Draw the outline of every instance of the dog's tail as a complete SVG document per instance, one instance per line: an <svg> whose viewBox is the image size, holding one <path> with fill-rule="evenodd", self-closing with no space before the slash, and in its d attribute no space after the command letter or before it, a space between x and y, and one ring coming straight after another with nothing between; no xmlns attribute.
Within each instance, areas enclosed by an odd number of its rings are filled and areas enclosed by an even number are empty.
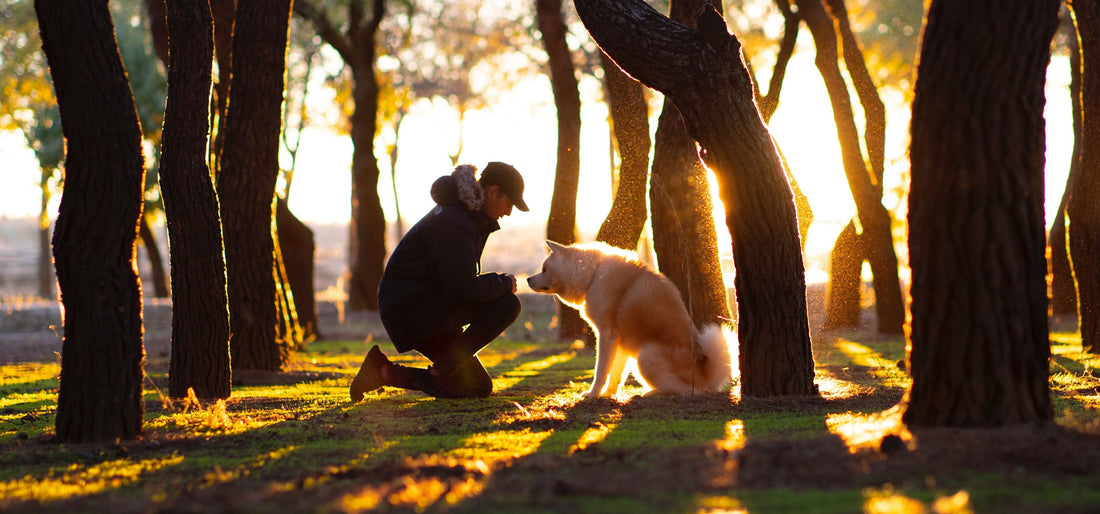
<svg viewBox="0 0 1100 514"><path fill-rule="evenodd" d="M737 365L738 342L736 333L731 327L715 324L705 326L698 334L697 339L698 345L703 354L696 362L702 361L699 371L702 376L695 376L696 390L708 392L719 391L731 384Z"/></svg>

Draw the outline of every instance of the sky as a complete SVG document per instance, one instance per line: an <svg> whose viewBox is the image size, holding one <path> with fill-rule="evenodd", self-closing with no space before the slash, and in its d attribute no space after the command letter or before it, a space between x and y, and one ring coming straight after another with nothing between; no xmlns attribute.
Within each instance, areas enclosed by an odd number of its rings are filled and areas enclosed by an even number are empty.
<svg viewBox="0 0 1100 514"><path fill-rule="evenodd" d="M814 210L816 227L807 240L808 250L831 247L834 236L855 212L843 171L825 86L813 65L813 51L800 51L790 65L779 107L769 126ZM463 129L465 143L460 161L481 167L493 160L511 163L523 174L526 182L525 198L532 210L527 213L516 211L501 224L545 226L552 193L556 154L556 116L548 78L534 77L492 103L488 109L468 113ZM452 171L449 156L457 147L458 123L452 111L440 103L417 103L401 128L397 183L402 215L408 225L432 208L428 189L435 179ZM349 138L320 126L308 128L303 136L290 196L291 211L308 223L338 223L347 221L350 210L350 178L351 146ZM588 76L581 82L582 100L581 180L578 197L578 225L583 237L595 233L611 205L609 141L606 106L594 101L600 85ZM1072 148L1068 95L1069 69L1065 59L1055 59L1048 74L1047 211L1052 212L1061 198ZM6 172L0 178L0 218L37 217L40 201L36 160L19 133L0 132L0 155L4 155ZM900 181L898 170L907 168L908 109L890 108L887 121L887 188ZM395 211L388 158L378 151L382 173L378 189L388 221L394 219ZM898 105L898 99L884 92L886 103ZM883 200L889 209L898 205L895 197ZM654 109L650 130L655 130L658 111ZM57 195L50 214L56 216Z"/></svg>

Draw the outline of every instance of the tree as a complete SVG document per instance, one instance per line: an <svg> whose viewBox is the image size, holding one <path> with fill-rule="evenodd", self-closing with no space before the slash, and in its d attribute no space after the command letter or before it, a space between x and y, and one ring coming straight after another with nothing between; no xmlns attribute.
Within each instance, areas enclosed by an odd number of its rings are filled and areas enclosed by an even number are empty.
<svg viewBox="0 0 1100 514"><path fill-rule="evenodd" d="M58 281L65 310L62 361L56 420L57 438L63 442L107 441L136 438L142 432L144 363L140 284L134 266L138 219L142 213L144 170L140 126L115 39L114 29L106 2L83 2L75 5L39 0L34 5L60 111L63 132L68 143L65 163L66 187L62 197L53 242Z"/></svg>
<svg viewBox="0 0 1100 514"><path fill-rule="evenodd" d="M805 299L805 280L794 201L778 152L755 104L751 77L742 61L739 41L727 32L725 21L711 5L696 20L698 31L672 21L638 0L575 0L577 12L599 46L627 72L645 84L666 94L679 109L689 133L701 145L700 157L716 174L725 209L737 274L735 281L739 314L740 364L743 396L816 395Z"/></svg>
<svg viewBox="0 0 1100 514"><path fill-rule="evenodd" d="M212 82L213 22L208 3L183 0L166 0L166 23L169 34L168 93L164 116L160 170L161 191L169 235L172 282L172 343L169 370L169 396L185 399L190 388L198 398L228 398L231 393L230 330L223 240L218 199L207 164L207 147L210 125L208 115Z"/></svg>
<svg viewBox="0 0 1100 514"><path fill-rule="evenodd" d="M600 52L600 60L604 75L605 88L613 132L613 140L617 146L620 163L612 205L596 236L596 240L629 250L636 250L647 217L646 196L649 154L651 146L648 117L648 106L645 96L644 86L624 73L605 53Z"/></svg>
<svg viewBox="0 0 1100 514"><path fill-rule="evenodd" d="M799 14L810 29L817 51L815 63L825 83L831 103L842 155L843 166L857 210L857 216L841 234L832 253L830 293L826 319L826 327L849 327L858 325L860 269L865 259L871 264L880 333L902 334L905 315L898 274L898 262L894 248L890 215L882 204L885 136L885 108L865 66L862 52L849 24L843 0L796 0ZM864 133L867 155L865 160L846 81L838 65L841 55L837 44L841 46L844 62L862 105L866 122ZM822 2L828 2L828 12ZM836 280L845 277L849 280Z"/></svg>
<svg viewBox="0 0 1100 514"><path fill-rule="evenodd" d="M679 289L694 323L698 326L731 320L728 293L721 268L708 173L700 160L696 143L687 132L682 117L673 102L665 98L656 133L650 190L654 247L661 272L670 278ZM703 5L703 1L677 0L670 3L670 18L689 27L694 27L694 16Z"/></svg>
<svg viewBox="0 0 1100 514"><path fill-rule="evenodd" d="M1071 178L1069 198L1066 205L1070 249L1069 253L1078 296L1078 315L1083 349L1093 353L1100 353L1100 169L1100 153L1095 145L1100 141L1100 58L1100 30L1100 4L1092 0L1075 0L1070 4L1074 13L1081 46L1081 104L1082 134L1080 161L1077 166L1077 175Z"/></svg>
<svg viewBox="0 0 1100 514"><path fill-rule="evenodd" d="M1046 310L1043 193L1045 75L1059 6L1058 0L978 1L935 0L930 4L918 68L911 127L912 180L909 201L909 242L912 270L912 322L908 359L913 381L905 400L904 423L918 426L991 426L1053 419L1048 381L1050 356Z"/></svg>
<svg viewBox="0 0 1100 514"><path fill-rule="evenodd" d="M1048 246L1050 253L1048 266L1051 277L1050 290L1051 298L1050 313L1056 315L1077 314L1077 289L1069 259L1065 212L1075 177L1080 174L1080 157L1082 149L1081 82L1081 53L1073 17L1067 8L1060 18L1062 27L1068 29L1060 32L1064 38L1069 51L1070 71L1069 93L1071 98L1074 141L1067 183L1048 234Z"/></svg>
<svg viewBox="0 0 1100 514"><path fill-rule="evenodd" d="M536 0L536 17L543 44L547 54L549 73L557 115L558 139L555 178L547 229L547 239L566 245L576 242L576 204L580 167L579 152L581 123L579 86L569 48L566 40L567 28L563 18L561 0ZM567 340L585 338L588 328L576 310L564 304L558 300L559 322L559 338Z"/></svg>
<svg viewBox="0 0 1100 514"><path fill-rule="evenodd" d="M349 288L348 308L352 310L378 310L377 286L383 272L386 253L385 238L385 219L377 189L380 171L377 159L373 152L378 126L379 81L376 75L377 35L386 9L386 0L372 0L370 14L364 12L363 2L356 0L349 2L346 30L342 33L326 13L309 2L300 0L294 3L294 12L312 21L320 38L338 53L351 73L353 84L352 89L353 107L349 117L353 147L352 166L352 252L353 260Z"/></svg>
<svg viewBox="0 0 1100 514"><path fill-rule="evenodd" d="M244 2L239 5L233 27L232 52L233 72L223 130L224 145L218 161L217 188L222 213L230 318L232 329L231 356L233 369L279 370L283 364L286 350L277 338L278 313L276 309L275 248L276 243L273 228L276 183L279 171L278 162L279 136L287 35L291 4L289 0L271 5Z"/></svg>

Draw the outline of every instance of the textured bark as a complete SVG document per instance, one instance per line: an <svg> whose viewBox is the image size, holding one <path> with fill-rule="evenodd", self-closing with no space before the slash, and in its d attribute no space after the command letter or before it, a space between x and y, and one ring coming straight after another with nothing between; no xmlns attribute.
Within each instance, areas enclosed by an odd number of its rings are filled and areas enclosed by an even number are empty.
<svg viewBox="0 0 1100 514"><path fill-rule="evenodd" d="M56 423L57 440L68 443L138 438L142 428L144 365L141 289L135 270L137 227L143 206L144 168L139 121L114 36L114 29L106 1L65 3L40 0L34 2L43 44L58 102L66 143L65 172L66 180L53 239L55 264L64 308L64 331Z"/></svg>
<svg viewBox="0 0 1100 514"><path fill-rule="evenodd" d="M1074 0L1071 5L1075 15L1081 45L1082 71L1081 91L1082 107L1082 138L1079 174L1072 178L1072 188L1066 208L1066 215L1069 219L1070 258L1078 295L1078 317L1083 349L1092 353L1100 353L1100 146L1100 95L1100 4L1094 0Z"/></svg>
<svg viewBox="0 0 1100 514"><path fill-rule="evenodd" d="M856 230L854 221L850 221L840 233L830 254L830 263L828 293L824 324L825 329L859 328L861 321L861 307L860 292L862 264L863 263L861 237Z"/></svg>
<svg viewBox="0 0 1100 514"><path fill-rule="evenodd" d="M647 218L646 193L648 178L649 153L651 146L649 133L648 108L644 92L644 86L628 76L605 54L601 52L601 64L604 71L604 79L613 131L620 160L617 186L611 208L596 236L597 240L632 251L636 249Z"/></svg>
<svg viewBox="0 0 1100 514"><path fill-rule="evenodd" d="M284 87L283 76L290 9L290 0L270 4L241 3L237 11L232 44L233 73L223 135L225 146L220 158L217 189L222 210L230 317L232 327L231 356L233 369L279 370L284 362L277 338L276 288L273 275L274 263L274 243L272 231L276 179L278 175L278 140L281 121L281 104Z"/></svg>
<svg viewBox="0 0 1100 514"><path fill-rule="evenodd" d="M784 32L776 57L776 62L769 80L768 92L762 96L757 90L757 103L762 117L766 122L770 120L778 106L779 98L786 70L795 49L801 20L798 14L792 10L790 0L776 0L775 4L784 17ZM800 220L803 211L799 203L799 210Z"/></svg>
<svg viewBox="0 0 1100 514"><path fill-rule="evenodd" d="M1050 355L1047 324L1044 243L1043 169L1045 148L1044 83L1059 4L1058 0L971 1L933 0L928 13L915 90L911 128L912 181L909 202L909 240L912 268L912 319L909 364L913 379L902 420L915 426L992 426L1052 419L1048 363Z"/></svg>
<svg viewBox="0 0 1100 514"><path fill-rule="evenodd" d="M186 399L190 388L198 398L227 398L231 395L230 329L223 242L219 203L207 163L207 145L210 125L208 115L212 80L213 22L208 3L185 0L166 0L166 28L173 35L169 41L168 83L161 154L160 182L168 231L172 281L172 344L169 368L169 396Z"/></svg>
<svg viewBox="0 0 1100 514"><path fill-rule="evenodd" d="M561 0L536 0L537 20L542 41L549 60L549 73L557 114L558 139L555 178L547 227L547 238L566 245L576 242L576 203L580 168L579 153L581 121L579 87L566 38L567 28L564 23ZM559 301L559 338L563 340L590 339L590 330L577 311Z"/></svg>
<svg viewBox="0 0 1100 514"><path fill-rule="evenodd" d="M696 326L717 323L732 324L727 290L720 263L711 192L706 169L700 161L696 143L687 132L680 114L673 103L666 98L658 123L650 192L654 246L660 270L676 284ZM676 0L670 4L670 18L689 27L694 26L695 16L704 3L700 0Z"/></svg>
<svg viewBox="0 0 1100 514"><path fill-rule="evenodd" d="M864 246L860 252L834 252L834 258L865 258L871 265L880 333L901 334L906 320L898 273L898 262L893 242L890 215L882 204L885 130L885 109L865 67L862 52L850 29L842 0L825 0L830 4L831 14L823 7L822 0L796 0L800 15L811 31L817 52L815 62L828 91L841 150L843 166L856 207L861 233L858 241ZM848 88L838 65L838 27L846 66L862 105L866 121L865 136L868 158L865 162ZM830 284L830 291L840 294L830 296L827 309L841 311L852 307L848 305L834 305L839 298L851 298L853 291L841 291L840 284ZM855 263L837 263L841 268L852 268ZM858 299L858 289L853 292Z"/></svg>
<svg viewBox="0 0 1100 514"><path fill-rule="evenodd" d="M752 80L741 58L739 41L727 33L725 21L711 6L696 19L698 31L674 22L639 0L576 0L577 12L596 41L622 68L643 83L666 94L681 112L689 133L701 146L701 158L716 174L725 209L737 273L735 281L739 314L740 365L743 396L816 395L805 299L805 280L794 200L777 151L755 105Z"/></svg>

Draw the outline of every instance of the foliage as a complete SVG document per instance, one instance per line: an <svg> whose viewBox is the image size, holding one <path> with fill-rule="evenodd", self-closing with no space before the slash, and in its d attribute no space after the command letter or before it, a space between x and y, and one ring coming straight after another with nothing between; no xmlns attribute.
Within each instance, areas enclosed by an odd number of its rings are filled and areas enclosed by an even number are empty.
<svg viewBox="0 0 1100 514"><path fill-rule="evenodd" d="M370 341L317 341L295 356L285 374L238 377L232 399L207 405L191 400L174 404L161 395L166 362L151 360L142 440L108 445L59 445L51 441L58 369L55 363L21 363L0 368L0 509L48 511L140 510L319 511L388 510L393 511L674 512L715 510L847 512L861 511L982 511L1015 512L1086 509L1100 500L1100 476L1090 466L1085 473L1061 453L1047 468L1036 462L1008 466L1003 459L1028 451L1029 445L998 444L980 452L969 442L954 459L937 453L943 439L969 438L969 432L910 434L898 426L895 405L909 383L896 361L904 356L904 340L856 332L819 334L815 353L823 399L739 400L724 394L644 399L635 383L614 399L579 400L591 376L593 352L565 343L547 343L546 314L528 312L506 335L481 353L498 391L485 400L435 400L418 393L386 388L353 405L347 401L347 385ZM1083 437L1097 430L1100 380L1092 372L1100 360L1082 353L1076 334L1053 334L1052 386L1062 412L1058 420L1071 435L1041 431L1040 446L1060 437ZM877 446L884 433L901 434L912 448L888 454ZM1089 446L1062 447L1086 458L1096 455L1097 441L1088 438ZM1008 432L977 432L978 440L1014 437ZM419 357L398 354L394 359L410 365L424 365Z"/></svg>

